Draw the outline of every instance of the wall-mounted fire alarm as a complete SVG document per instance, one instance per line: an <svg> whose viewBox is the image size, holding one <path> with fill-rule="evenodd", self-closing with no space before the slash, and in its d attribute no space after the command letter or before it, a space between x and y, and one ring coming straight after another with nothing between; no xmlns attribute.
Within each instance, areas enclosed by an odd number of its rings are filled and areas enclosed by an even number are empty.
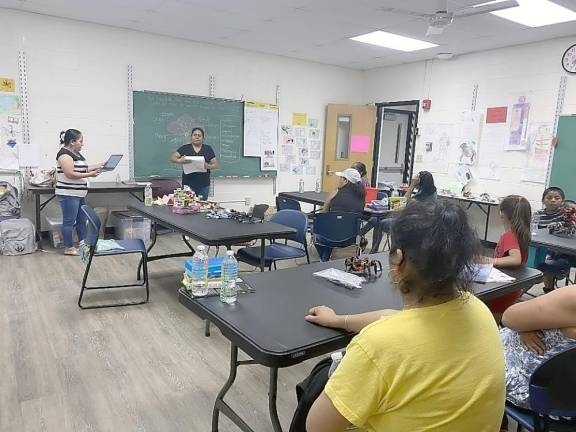
<svg viewBox="0 0 576 432"><path fill-rule="evenodd" d="M424 110L429 110L431 107L431 100L429 99L424 99L422 102L422 106Z"/></svg>

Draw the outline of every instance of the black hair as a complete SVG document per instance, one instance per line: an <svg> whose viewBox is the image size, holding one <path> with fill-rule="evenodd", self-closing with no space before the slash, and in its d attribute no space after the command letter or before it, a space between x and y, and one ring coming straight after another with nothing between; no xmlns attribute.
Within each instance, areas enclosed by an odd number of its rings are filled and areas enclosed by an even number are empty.
<svg viewBox="0 0 576 432"><path fill-rule="evenodd" d="M531 208L530 204L526 198L518 195L509 195L502 200L499 206L500 211L507 217L510 222L511 228L518 240L521 252L523 255L527 255L531 241L531 232L530 225L532 217Z"/></svg>
<svg viewBox="0 0 576 432"><path fill-rule="evenodd" d="M79 130L73 129L68 129L68 130L60 132L60 145L68 146L71 142L76 141L82 136L82 134Z"/></svg>
<svg viewBox="0 0 576 432"><path fill-rule="evenodd" d="M480 243L474 231L469 225L465 211L459 205L446 201L423 203L416 201L404 209L395 219L391 228L391 253L397 250L401 250L405 259L409 261L414 270L404 275L398 286L403 293L416 292L420 299L452 294L457 292L470 291L474 263L479 255Z"/></svg>
<svg viewBox="0 0 576 432"><path fill-rule="evenodd" d="M565 199L564 202L564 204L569 204L576 205L576 201L569 199Z"/></svg>
<svg viewBox="0 0 576 432"><path fill-rule="evenodd" d="M563 201L565 200L565 194L563 190L559 187L549 187L543 192L542 196L542 200L543 202L547 194L551 192L555 192L559 193Z"/></svg>
<svg viewBox="0 0 576 432"><path fill-rule="evenodd" d="M205 137L205 133L203 129L200 127L194 127L191 132L190 135L193 135L194 132L198 130L198 132L199 130L202 134L203 139Z"/></svg>
<svg viewBox="0 0 576 432"><path fill-rule="evenodd" d="M420 171L419 176L418 191L417 196L423 197L427 196L432 195L438 190L435 186L434 179L431 173L427 171Z"/></svg>
<svg viewBox="0 0 576 432"><path fill-rule="evenodd" d="M362 162L358 161L351 165L352 168L357 170L359 173L361 177L365 177L367 174L367 170L366 165Z"/></svg>

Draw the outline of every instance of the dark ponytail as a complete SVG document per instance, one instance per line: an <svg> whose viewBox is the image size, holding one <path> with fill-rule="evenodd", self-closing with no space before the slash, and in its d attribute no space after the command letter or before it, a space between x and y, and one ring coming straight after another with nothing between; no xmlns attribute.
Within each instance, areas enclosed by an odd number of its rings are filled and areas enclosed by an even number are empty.
<svg viewBox="0 0 576 432"><path fill-rule="evenodd" d="M425 203L414 201L401 212L395 219L391 229L391 253L399 249L410 262L413 269L398 285L400 290L406 293L414 291L421 299L451 294L457 291L470 291L471 282L469 275L481 247L473 229L469 225L465 211L459 206L446 201L431 202Z"/></svg>
<svg viewBox="0 0 576 432"><path fill-rule="evenodd" d="M60 132L60 145L68 146L71 142L76 141L82 136L82 134L79 130L73 129L68 129L68 130Z"/></svg>
<svg viewBox="0 0 576 432"><path fill-rule="evenodd" d="M511 224L511 228L518 240L521 252L523 255L527 255L531 239L530 225L532 216L530 204L526 198L518 195L509 195L502 200L499 207L500 211L507 217Z"/></svg>

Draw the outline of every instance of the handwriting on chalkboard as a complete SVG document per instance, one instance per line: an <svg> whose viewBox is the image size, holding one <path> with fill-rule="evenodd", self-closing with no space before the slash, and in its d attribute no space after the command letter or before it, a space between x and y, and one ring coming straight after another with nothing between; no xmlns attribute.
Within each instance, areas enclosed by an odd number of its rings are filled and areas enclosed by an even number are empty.
<svg viewBox="0 0 576 432"><path fill-rule="evenodd" d="M242 102L194 96L136 91L133 93L134 109L134 173L136 177L144 177L152 175L163 175L177 177L181 174L181 167L170 162L170 155L181 146L191 142L191 130L199 125L205 132L204 143L211 146L220 162L219 168L213 171L212 176L247 176L252 177L264 175L260 169L260 157L243 157L244 119L244 107Z"/></svg>

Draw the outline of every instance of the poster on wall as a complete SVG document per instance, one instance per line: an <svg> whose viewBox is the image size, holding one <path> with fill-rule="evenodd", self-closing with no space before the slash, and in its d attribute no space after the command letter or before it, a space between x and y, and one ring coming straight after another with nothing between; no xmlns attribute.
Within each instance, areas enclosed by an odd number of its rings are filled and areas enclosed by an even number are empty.
<svg viewBox="0 0 576 432"><path fill-rule="evenodd" d="M526 100L526 96L521 96L515 104L510 108L510 127L508 143L505 147L505 151L525 151L527 147L527 142L526 138L530 108L530 104Z"/></svg>
<svg viewBox="0 0 576 432"><path fill-rule="evenodd" d="M473 179L474 178L469 166L467 165L461 164L457 166L455 173L455 178L460 185L464 188L470 183Z"/></svg>
<svg viewBox="0 0 576 432"><path fill-rule="evenodd" d="M9 92L14 93L16 88L15 79L12 78L0 77L0 91L3 92Z"/></svg>
<svg viewBox="0 0 576 432"><path fill-rule="evenodd" d="M548 166L552 149L553 137L553 125L542 123L540 124L534 124L530 125L526 140L529 148L529 153L521 180L527 182L542 183L546 183L547 178Z"/></svg>
<svg viewBox="0 0 576 432"><path fill-rule="evenodd" d="M278 123L279 109L278 105L252 101L246 101L244 104L244 139L243 152L244 156L255 157L263 157L272 150L276 152L278 144Z"/></svg>
<svg viewBox="0 0 576 432"><path fill-rule="evenodd" d="M485 162L480 162L478 168L478 176L480 179L491 180L500 180L500 168L497 160L489 160Z"/></svg>
<svg viewBox="0 0 576 432"><path fill-rule="evenodd" d="M422 127L419 142L424 151L423 156L423 161L430 172L441 173L448 173L449 151L451 147L451 141L454 129L454 125L450 124L429 124Z"/></svg>
<svg viewBox="0 0 576 432"><path fill-rule="evenodd" d="M466 111L462 113L461 120L461 128L460 141L458 147L458 163L466 165L476 165L478 161L478 149L480 141L481 128L482 124L482 114L474 111Z"/></svg>
<svg viewBox="0 0 576 432"><path fill-rule="evenodd" d="M22 135L19 121L15 121L20 117L20 99L18 95L12 94L0 94L0 169L11 170L17 170L20 168L19 157L19 146L22 139Z"/></svg>

